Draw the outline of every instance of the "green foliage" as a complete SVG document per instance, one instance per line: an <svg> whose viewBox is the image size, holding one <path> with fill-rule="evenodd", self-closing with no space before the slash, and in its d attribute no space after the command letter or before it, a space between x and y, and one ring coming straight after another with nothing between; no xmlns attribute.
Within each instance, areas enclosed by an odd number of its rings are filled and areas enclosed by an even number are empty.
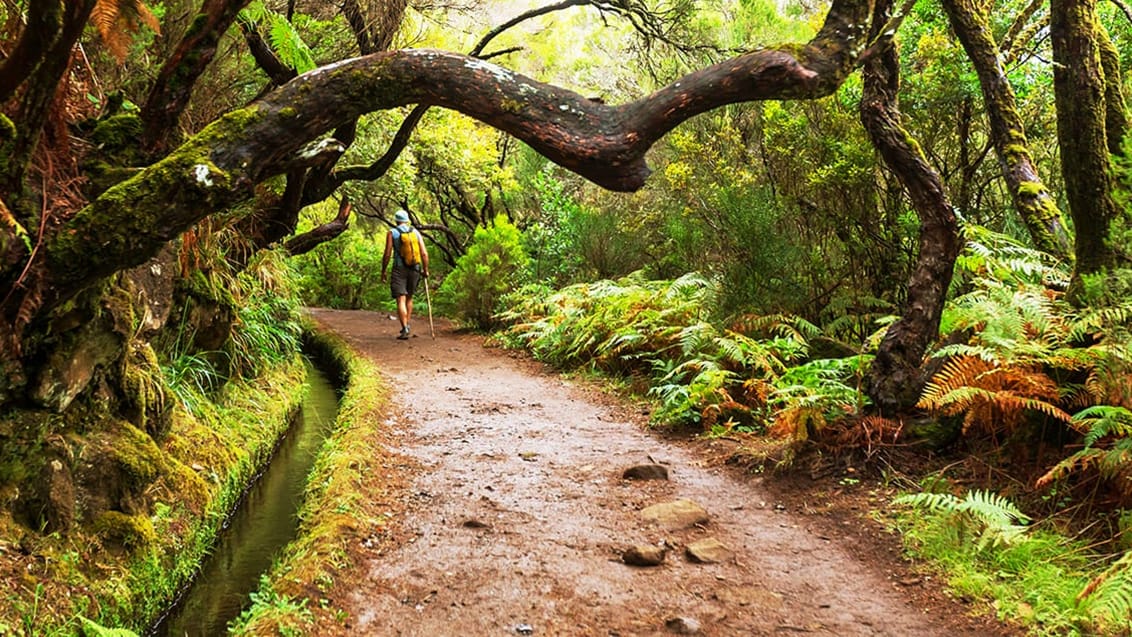
<svg viewBox="0 0 1132 637"><path fill-rule="evenodd" d="M527 266L528 258L522 245L521 232L500 214L490 228L477 228L473 242L466 254L459 259L456 266L443 283L440 292L451 301L455 315L462 320L481 329L486 329L496 324L496 314L506 293L514 288L520 275Z"/></svg>
<svg viewBox="0 0 1132 637"><path fill-rule="evenodd" d="M1132 491L1129 481L1132 476L1132 411L1124 407L1105 405L1094 405L1073 415L1073 425L1084 434L1083 447L1057 464L1038 480L1039 485L1050 484L1073 473L1089 469L1096 469L1100 474L1113 482L1124 493Z"/></svg>
<svg viewBox="0 0 1132 637"><path fill-rule="evenodd" d="M380 282L381 260L385 244L385 233L371 234L357 228L351 228L332 241L322 244L308 253L291 258L289 262L297 274L299 294L306 305L339 309L362 309L371 310L388 309L390 300L388 285Z"/></svg>
<svg viewBox="0 0 1132 637"><path fill-rule="evenodd" d="M1132 408L1132 354L1127 327L1132 308L1126 301L1119 305L1084 308L1068 305L1056 289L1065 287L1069 277L1064 265L1005 236L973 225L965 228L969 243L960 259L957 281L963 292L947 304L941 328L953 343L939 348L932 356L947 359L925 388L919 406L941 415L963 416L963 432L1009 432L1039 424L1060 423L1066 435L1079 434L1084 446L1050 468L1037 484L1044 487L1078 472L1096 470L1122 493L1132 493L1132 440L1128 408Z"/></svg>
<svg viewBox="0 0 1132 637"><path fill-rule="evenodd" d="M961 498L948 494L917 494L896 499L912 507L895 511L895 525L903 535L906 547L913 557L930 560L932 568L941 570L950 588L957 594L993 606L999 617L1022 625L1035 635L1087 635L1120 634L1098 630L1095 614L1075 600L1089 580L1091 555L1087 546L1033 525L1008 500L993 494L973 492Z"/></svg>
<svg viewBox="0 0 1132 637"><path fill-rule="evenodd" d="M82 624L82 633L84 637L138 637L138 634L131 630L119 628L108 628L90 619L80 616L80 620Z"/></svg>
<svg viewBox="0 0 1132 637"><path fill-rule="evenodd" d="M704 308L713 306L719 287L699 274L690 274L672 281L647 280L639 273L617 280L574 285L555 292L533 286L514 293L511 310L500 315L511 325L503 339L510 345L527 347L541 360L563 367L585 367L640 380L657 403L652 422L662 425L699 425L712 432L761 431L772 425L797 440L796 428L819 427L857 411L866 401L858 386L867 357L806 361L809 338L821 332L804 320L785 317L763 317L744 321L749 330L766 332L764 339L717 327L704 316Z"/></svg>
<svg viewBox="0 0 1132 637"><path fill-rule="evenodd" d="M1108 632L1125 635L1132 631L1132 552L1127 552L1102 573L1092 580L1078 596L1084 610L1097 619L1097 623Z"/></svg>
<svg viewBox="0 0 1132 637"><path fill-rule="evenodd" d="M270 9L260 0L252 3L241 12L241 17L255 25L266 25L267 39L280 62L302 74L316 67L311 49L303 40L300 34L285 16Z"/></svg>
<svg viewBox="0 0 1132 637"><path fill-rule="evenodd" d="M313 615L308 606L310 600L306 597L296 598L278 593L266 574L261 577L259 588L251 593L251 606L234 621L233 633L242 635L247 625L258 622L261 628L266 620L273 624L272 633L284 637L301 637L309 633Z"/></svg>
<svg viewBox="0 0 1132 637"><path fill-rule="evenodd" d="M996 494L977 490L967 492L963 499L948 493L922 493L906 495L896 498L893 504L903 504L940 514L953 526L959 542L966 542L972 536L977 537L976 548L982 550L992 546L1016 544L1025 534L1030 519L1011 502L1005 498Z"/></svg>
<svg viewBox="0 0 1132 637"><path fill-rule="evenodd" d="M300 351L302 326L300 307L295 285L285 264L277 252L261 252L250 266L241 272L238 279L243 298L236 308L236 321L225 349L229 363L229 373L246 378L254 377L264 368L293 358Z"/></svg>

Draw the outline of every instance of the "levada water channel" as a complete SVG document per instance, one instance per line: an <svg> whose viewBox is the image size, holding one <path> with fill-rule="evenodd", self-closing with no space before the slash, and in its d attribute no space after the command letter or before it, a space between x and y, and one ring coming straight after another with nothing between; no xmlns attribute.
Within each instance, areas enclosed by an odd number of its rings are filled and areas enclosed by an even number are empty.
<svg viewBox="0 0 1132 637"><path fill-rule="evenodd" d="M218 543L187 590L168 613L146 633L151 637L212 637L226 634L228 623L250 604L250 594L257 588L260 576L267 571L278 551L295 537L297 529L297 511L301 503L306 481L318 451L337 415L337 395L328 378L314 366L307 364L308 392L301 409L266 468L243 497L218 539Z"/></svg>

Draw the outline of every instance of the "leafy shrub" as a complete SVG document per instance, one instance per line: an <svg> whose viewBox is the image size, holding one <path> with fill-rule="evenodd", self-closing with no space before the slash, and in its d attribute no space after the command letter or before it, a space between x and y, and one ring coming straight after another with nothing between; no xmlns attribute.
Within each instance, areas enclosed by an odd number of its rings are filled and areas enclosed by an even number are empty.
<svg viewBox="0 0 1132 637"><path fill-rule="evenodd" d="M490 228L477 228L472 244L443 283L438 297L449 299L456 317L478 328L487 329L497 324L495 316L506 293L515 287L516 280L527 265L528 258L522 244L521 232L503 216L498 215Z"/></svg>
<svg viewBox="0 0 1132 637"><path fill-rule="evenodd" d="M567 192L566 185L545 169L534 175L534 186L538 196L540 207L537 220L526 227L524 233L524 244L532 258L531 265L532 279L539 281L551 281L558 286L580 281L622 276L642 267L644 262L643 251L635 234L619 227L620 215L607 211L596 210L583 205Z"/></svg>

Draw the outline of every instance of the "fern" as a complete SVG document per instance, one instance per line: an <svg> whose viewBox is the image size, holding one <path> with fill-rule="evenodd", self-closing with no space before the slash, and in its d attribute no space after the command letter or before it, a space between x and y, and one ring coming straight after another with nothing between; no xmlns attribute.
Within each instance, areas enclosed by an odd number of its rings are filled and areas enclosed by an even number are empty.
<svg viewBox="0 0 1132 637"><path fill-rule="evenodd" d="M240 19L252 25L267 24L267 39L276 55L283 64L293 69L298 73L304 73L316 67L312 51L309 46L305 43L293 24L284 15L270 9L262 2L257 1L249 4L240 14Z"/></svg>
<svg viewBox="0 0 1132 637"><path fill-rule="evenodd" d="M977 490L967 492L963 498L944 493L922 493L905 495L894 499L893 504L906 505L944 515L954 524L961 537L972 530L978 533L977 550L982 550L992 545L1010 545L1020 540L1026 533L1030 518L1023 513L1009 500L999 495L984 491Z"/></svg>
<svg viewBox="0 0 1132 637"><path fill-rule="evenodd" d="M280 61L301 74L311 70L316 67L311 49L303 40L292 24L283 15L271 13L270 20L269 40Z"/></svg>
<svg viewBox="0 0 1132 637"><path fill-rule="evenodd" d="M1061 461L1039 478L1036 483L1039 487L1045 486L1072 473L1094 468L1104 477L1114 480L1114 486L1123 493L1132 493L1132 411L1122 407L1099 405L1082 410L1073 416L1074 426L1084 432L1084 448ZM1098 446L1107 441L1108 447Z"/></svg>
<svg viewBox="0 0 1132 637"><path fill-rule="evenodd" d="M1059 387L1051 378L1034 365L1001 366L995 362L972 356L961 356L949 360L924 388L918 406L936 413L947 415L964 415L964 432L979 424L986 430L1012 429L1018 425L1028 412L1038 412L1067 423L1072 420L1069 414L1056 404L1061 398Z"/></svg>
<svg viewBox="0 0 1132 637"><path fill-rule="evenodd" d="M1127 552L1102 573L1091 581L1077 596L1077 601L1083 605L1090 615L1098 618L1114 632L1121 629L1125 635L1132 630L1132 552Z"/></svg>
<svg viewBox="0 0 1132 637"><path fill-rule="evenodd" d="M155 33L160 33L160 22L142 0L97 0L91 14L90 20L110 53L120 61L125 60L132 37L139 33L143 24Z"/></svg>

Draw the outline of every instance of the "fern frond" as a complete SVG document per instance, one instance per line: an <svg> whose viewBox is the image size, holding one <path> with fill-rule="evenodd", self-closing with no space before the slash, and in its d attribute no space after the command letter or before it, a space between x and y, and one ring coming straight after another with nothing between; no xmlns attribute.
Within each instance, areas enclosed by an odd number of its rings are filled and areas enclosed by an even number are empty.
<svg viewBox="0 0 1132 637"><path fill-rule="evenodd" d="M979 532L977 546L980 550L991 544L1012 544L1025 535L1030 519L1005 497L985 491L976 490L967 492L963 498L945 493L921 493L905 495L894 499L892 503L906 505L942 514L951 518L961 529L971 526L976 527Z"/></svg>
<svg viewBox="0 0 1132 637"><path fill-rule="evenodd" d="M127 55L132 36L138 34L143 24L156 33L160 33L160 25L157 18L142 0L97 0L90 19L108 51L121 62Z"/></svg>
<svg viewBox="0 0 1132 637"><path fill-rule="evenodd" d="M1073 415L1072 421L1078 429L1087 432L1084 439L1085 447L1091 447L1101 439L1111 435L1123 437L1132 436L1132 411L1123 407L1119 407L1104 405L1097 405L1085 409Z"/></svg>
<svg viewBox="0 0 1132 637"><path fill-rule="evenodd" d="M281 62L294 69L301 74L313 69L316 67L311 49L302 39L295 27L283 15L272 12L269 16L270 29L268 35L268 39Z"/></svg>
<svg viewBox="0 0 1132 637"><path fill-rule="evenodd" d="M1088 583L1076 598L1079 603L1084 602L1090 615L1100 618L1114 629L1132 630L1132 552L1127 552L1102 573Z"/></svg>
<svg viewBox="0 0 1132 637"><path fill-rule="evenodd" d="M975 356L960 356L947 361L925 386L917 406L924 409L934 410L942 408L947 402L946 398L957 390L977 383L981 375L995 368L995 363Z"/></svg>
<svg viewBox="0 0 1132 637"><path fill-rule="evenodd" d="M108 38L108 34L112 33L120 15L121 11L121 0L97 0L92 10L90 17L91 22L99 33L104 39Z"/></svg>

